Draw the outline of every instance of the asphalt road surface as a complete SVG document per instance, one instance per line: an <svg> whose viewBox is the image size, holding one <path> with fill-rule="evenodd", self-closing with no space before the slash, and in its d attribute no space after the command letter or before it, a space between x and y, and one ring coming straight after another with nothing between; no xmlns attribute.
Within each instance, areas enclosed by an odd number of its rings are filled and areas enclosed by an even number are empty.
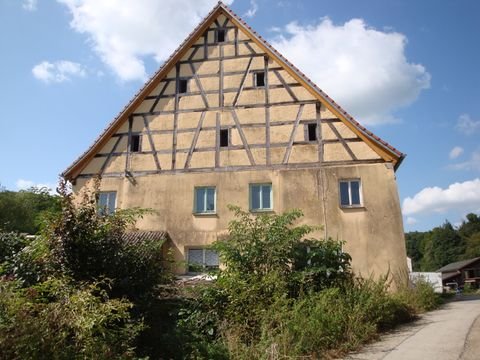
<svg viewBox="0 0 480 360"><path fill-rule="evenodd" d="M455 301L450 302L439 309L425 314L417 321L404 325L393 331L382 336L380 341L368 345L359 352L351 354L344 359L353 360L474 360L480 360L480 297L459 295Z"/></svg>

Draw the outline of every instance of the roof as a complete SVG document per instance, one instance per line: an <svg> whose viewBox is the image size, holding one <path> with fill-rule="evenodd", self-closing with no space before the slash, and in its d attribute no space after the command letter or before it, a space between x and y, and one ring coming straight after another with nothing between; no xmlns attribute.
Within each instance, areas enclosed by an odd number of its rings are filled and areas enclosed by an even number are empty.
<svg viewBox="0 0 480 360"><path fill-rule="evenodd" d="M129 232L125 232L122 236L122 239L126 245L136 245L144 242L157 241L163 243L168 240L168 233L164 231L133 231Z"/></svg>
<svg viewBox="0 0 480 360"><path fill-rule="evenodd" d="M399 167L406 155L401 152L365 128L324 92L318 86L274 48L261 36L227 6L220 1L187 37L165 62L133 97L120 113L111 122L89 148L74 161L61 175L67 179L73 179L78 175L86 164L114 133L123 122L163 78L196 40L210 25L218 15L223 14L231 19L233 23L250 35L263 50L283 65L288 72L309 90L349 127L369 144L375 144L378 148L381 157L394 163L395 169Z"/></svg>
<svg viewBox="0 0 480 360"><path fill-rule="evenodd" d="M476 257L476 258L454 262L444 266L436 271L440 272L445 273L458 271L471 264L475 262L480 260L480 257Z"/></svg>

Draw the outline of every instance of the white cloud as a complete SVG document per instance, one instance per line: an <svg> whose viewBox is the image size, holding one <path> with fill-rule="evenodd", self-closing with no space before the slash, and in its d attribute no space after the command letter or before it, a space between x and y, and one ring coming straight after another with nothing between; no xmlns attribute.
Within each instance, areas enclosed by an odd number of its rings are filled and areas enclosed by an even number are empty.
<svg viewBox="0 0 480 360"><path fill-rule="evenodd" d="M37 8L37 0L24 0L22 4L22 8L25 10L30 11L35 11Z"/></svg>
<svg viewBox="0 0 480 360"><path fill-rule="evenodd" d="M479 131L480 131L480 120L473 120L469 114L464 114L460 115L457 121L456 128L458 131L466 135L471 135Z"/></svg>
<svg viewBox="0 0 480 360"><path fill-rule="evenodd" d="M157 62L161 62L168 58L171 54L217 2L216 0L139 0L135 1L125 0L109 1L87 0L56 0L67 7L72 17L70 25L77 32L87 35L93 49L107 66L123 81L136 80L143 80L147 77L144 62L144 57L153 57ZM234 0L228 0L224 3L231 4Z"/></svg>
<svg viewBox="0 0 480 360"><path fill-rule="evenodd" d="M456 146L450 151L449 156L450 159L455 159L459 157L464 151L464 149L462 147Z"/></svg>
<svg viewBox="0 0 480 360"><path fill-rule="evenodd" d="M402 210L404 215L410 215L422 213L431 213L435 212L440 213L454 209L458 209L464 211L480 211L480 178L460 183L451 184L448 188L444 189L437 187L429 187L425 188L412 197L407 197L403 202Z"/></svg>
<svg viewBox="0 0 480 360"><path fill-rule="evenodd" d="M33 181L29 180L22 179L18 179L15 184L18 191L19 190L25 190L29 189L33 187L38 188L47 188L49 191L49 193L54 194L56 189L56 185L52 183L37 183Z"/></svg>
<svg viewBox="0 0 480 360"><path fill-rule="evenodd" d="M470 157L467 161L451 165L450 168L454 169L455 170L469 170L480 171L480 151L478 150L473 152L472 153Z"/></svg>
<svg viewBox="0 0 480 360"><path fill-rule="evenodd" d="M258 10L258 5L256 1L257 0L251 0L250 3L250 7L244 15L244 17L246 17L250 18L254 17Z"/></svg>
<svg viewBox="0 0 480 360"><path fill-rule="evenodd" d="M293 22L286 26L283 34L272 41L272 45L276 48L311 78L314 82L362 123L377 124L395 121L393 113L398 108L409 105L416 100L422 90L429 88L431 76L422 65L409 62L406 57L405 50L407 39L403 34L394 32L383 32L370 27L361 19L352 19L342 25L335 26L329 18L323 18L318 24L303 26Z"/></svg>
<svg viewBox="0 0 480 360"><path fill-rule="evenodd" d="M409 225L413 225L417 223L418 222L416 218L412 217L407 217L406 222Z"/></svg>
<svg viewBox="0 0 480 360"><path fill-rule="evenodd" d="M47 61L44 61L34 66L32 70L34 77L46 83L54 82L59 83L66 81L71 80L72 77L86 77L86 70L81 64L69 61L63 60L52 63Z"/></svg>

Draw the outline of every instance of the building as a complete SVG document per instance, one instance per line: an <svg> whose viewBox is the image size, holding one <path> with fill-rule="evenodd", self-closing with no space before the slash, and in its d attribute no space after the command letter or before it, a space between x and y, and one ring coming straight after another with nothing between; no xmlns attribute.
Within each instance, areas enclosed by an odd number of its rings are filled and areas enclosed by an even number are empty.
<svg viewBox="0 0 480 360"><path fill-rule="evenodd" d="M158 213L138 222L138 230L168 232L169 244L178 260L208 266L218 266L218 256L206 247L225 232L232 215L227 209L227 204L234 204L254 212L281 212L294 208L303 209L305 223L323 225L323 230L316 236L346 240L345 250L352 255L354 270L365 275L401 271L406 272L403 226L395 175L404 155L363 127L227 7L220 2L188 37L88 149L62 175L72 183L75 192L82 192L97 174L102 177L99 203L109 209L135 207L154 208ZM178 272L186 272L188 267L181 267Z"/></svg>
<svg viewBox="0 0 480 360"><path fill-rule="evenodd" d="M442 274L442 278L443 286L447 287L456 288L458 287L463 288L467 284L468 284L475 288L478 288L480 283L480 257L475 258L451 263L437 270L439 272Z"/></svg>

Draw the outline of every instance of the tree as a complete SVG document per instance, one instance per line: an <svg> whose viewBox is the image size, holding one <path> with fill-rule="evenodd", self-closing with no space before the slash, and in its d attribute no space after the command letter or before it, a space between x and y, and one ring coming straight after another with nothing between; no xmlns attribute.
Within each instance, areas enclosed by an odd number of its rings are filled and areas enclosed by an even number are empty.
<svg viewBox="0 0 480 360"><path fill-rule="evenodd" d="M39 231L42 221L48 213L58 213L60 209L60 200L59 196L49 194L49 189L45 188L37 188L33 187L27 190L22 190L17 192L4 190L0 192L0 227L7 231L14 231L22 233L35 234Z"/></svg>

